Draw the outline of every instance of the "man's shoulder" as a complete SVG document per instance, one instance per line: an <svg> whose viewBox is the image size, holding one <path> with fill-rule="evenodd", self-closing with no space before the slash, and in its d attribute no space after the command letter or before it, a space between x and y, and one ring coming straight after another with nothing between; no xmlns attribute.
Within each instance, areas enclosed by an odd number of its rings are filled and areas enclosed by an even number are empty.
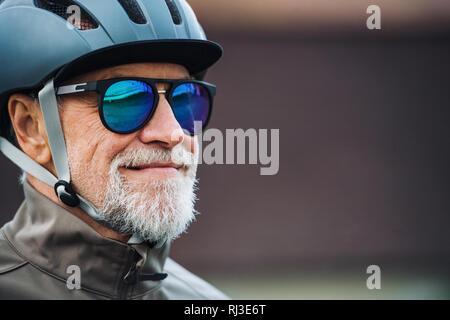
<svg viewBox="0 0 450 320"><path fill-rule="evenodd" d="M21 291L27 281L23 279L27 272L24 268L28 265L28 261L19 255L12 246L4 234L3 227L0 231L0 300L7 299L18 299L23 298L28 299L29 297Z"/></svg>
<svg viewBox="0 0 450 320"><path fill-rule="evenodd" d="M26 264L28 262L17 253L9 242L4 233L2 227L0 230L0 275L10 272Z"/></svg>
<svg viewBox="0 0 450 320"><path fill-rule="evenodd" d="M169 257L166 261L164 270L168 273L168 277L164 280L165 284L164 286L166 290L179 293L180 297L175 297L175 299L193 299L194 296L197 299L226 300L231 299L229 297L209 283L186 269ZM180 287L186 289L180 291Z"/></svg>

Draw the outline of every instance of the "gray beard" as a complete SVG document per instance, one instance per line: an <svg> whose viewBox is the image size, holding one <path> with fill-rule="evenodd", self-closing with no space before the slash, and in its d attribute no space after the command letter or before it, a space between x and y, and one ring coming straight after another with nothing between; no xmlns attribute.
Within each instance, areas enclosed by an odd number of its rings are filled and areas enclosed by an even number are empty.
<svg viewBox="0 0 450 320"><path fill-rule="evenodd" d="M188 167L186 176L137 184L128 182L124 176L119 173L119 167L125 164L135 164L143 162L162 161L186 162L186 152L172 153L169 159L167 153L156 150L142 150L118 154L111 164L110 171L110 179L107 187L103 205L99 212L100 217L107 222L116 231L125 234L136 234L146 241L155 242L163 240L173 240L179 237L188 227L198 213L193 207L197 199L195 192L198 181L195 177L196 171L196 164L191 163Z"/></svg>

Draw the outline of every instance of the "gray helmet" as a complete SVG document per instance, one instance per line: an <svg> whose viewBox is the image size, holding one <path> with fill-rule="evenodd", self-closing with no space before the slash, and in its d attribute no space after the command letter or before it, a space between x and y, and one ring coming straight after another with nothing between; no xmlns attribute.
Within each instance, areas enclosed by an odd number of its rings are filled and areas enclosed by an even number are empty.
<svg viewBox="0 0 450 320"><path fill-rule="evenodd" d="M70 185L70 174L65 143L58 115L54 84L69 78L92 70L126 63L141 62L169 62L183 65L196 79L203 79L207 69L220 59L223 48L217 43L207 40L204 32L189 4L183 0L0 0L0 59L1 63L0 80L0 149L4 154L25 171L53 187L60 200L69 206L79 206L95 219L99 219L95 207L73 191ZM8 140L11 127L6 105L11 93L27 91L39 91L39 99L47 131L53 158L58 177L54 176L18 149Z"/></svg>

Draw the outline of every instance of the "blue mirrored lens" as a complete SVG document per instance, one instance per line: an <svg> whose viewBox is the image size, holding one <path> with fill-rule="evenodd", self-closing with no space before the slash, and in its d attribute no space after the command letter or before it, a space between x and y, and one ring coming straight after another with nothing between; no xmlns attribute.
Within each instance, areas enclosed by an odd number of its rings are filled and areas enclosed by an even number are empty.
<svg viewBox="0 0 450 320"><path fill-rule="evenodd" d="M123 80L115 83L108 88L103 99L103 116L106 123L111 129L117 132L122 133L133 131L145 123L152 111L155 96L151 87L144 82L132 80Z"/></svg>
<svg viewBox="0 0 450 320"><path fill-rule="evenodd" d="M210 111L210 99L208 90L203 85L195 83L183 83L175 88L172 95L172 107L175 117L183 129L188 131L191 134L195 134L194 125L194 121L201 121L201 126L202 128L208 119Z"/></svg>

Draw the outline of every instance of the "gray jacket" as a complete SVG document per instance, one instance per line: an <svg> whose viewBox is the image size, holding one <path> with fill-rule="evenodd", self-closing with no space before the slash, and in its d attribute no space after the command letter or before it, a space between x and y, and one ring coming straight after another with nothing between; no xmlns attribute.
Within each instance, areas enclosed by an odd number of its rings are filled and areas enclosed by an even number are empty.
<svg viewBox="0 0 450 320"><path fill-rule="evenodd" d="M14 218L0 229L0 299L228 299L228 297L208 283L188 271L168 257L170 242L159 248L152 248L150 244L130 245L104 237L95 231L85 223L59 205L48 199L25 182L24 187L25 199ZM162 280L157 276L166 273L167 277Z"/></svg>

